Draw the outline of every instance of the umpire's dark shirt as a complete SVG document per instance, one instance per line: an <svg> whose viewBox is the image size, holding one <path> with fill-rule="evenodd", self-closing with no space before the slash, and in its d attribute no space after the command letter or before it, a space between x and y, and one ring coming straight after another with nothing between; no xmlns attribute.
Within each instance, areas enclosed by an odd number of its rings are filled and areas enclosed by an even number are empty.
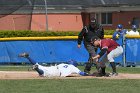
<svg viewBox="0 0 140 93"><path fill-rule="evenodd" d="M104 38L104 30L102 26L98 24L95 24L97 25L93 28L89 25L90 26L85 26L79 34L78 37L78 45L81 45L82 40L84 39L84 42L89 44L91 40L92 37L97 36L102 39Z"/></svg>

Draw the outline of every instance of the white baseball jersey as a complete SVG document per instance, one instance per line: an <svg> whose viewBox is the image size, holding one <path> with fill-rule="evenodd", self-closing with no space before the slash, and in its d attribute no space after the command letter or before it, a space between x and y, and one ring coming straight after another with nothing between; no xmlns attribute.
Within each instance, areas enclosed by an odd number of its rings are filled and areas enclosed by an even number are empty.
<svg viewBox="0 0 140 93"><path fill-rule="evenodd" d="M129 35L139 35L139 33L140 32L131 30L128 32L129 31L126 32L128 36Z"/></svg>
<svg viewBox="0 0 140 93"><path fill-rule="evenodd" d="M56 66L58 67L60 72L61 72L61 77L69 76L69 75L74 73L79 74L81 72L78 68L73 65L69 64L60 64Z"/></svg>
<svg viewBox="0 0 140 93"><path fill-rule="evenodd" d="M43 76L50 77L56 77L61 75L60 71L59 71L57 66L52 66L48 67L37 64L35 64L39 66L37 67L44 72Z"/></svg>
<svg viewBox="0 0 140 93"><path fill-rule="evenodd" d="M81 72L78 68L70 64L65 64L64 63L54 66L47 67L37 64L35 64L39 66L37 67L42 70L43 70L44 73L43 76L50 77L59 77L57 76L61 77L65 77L70 75L71 74L76 73L77 74Z"/></svg>

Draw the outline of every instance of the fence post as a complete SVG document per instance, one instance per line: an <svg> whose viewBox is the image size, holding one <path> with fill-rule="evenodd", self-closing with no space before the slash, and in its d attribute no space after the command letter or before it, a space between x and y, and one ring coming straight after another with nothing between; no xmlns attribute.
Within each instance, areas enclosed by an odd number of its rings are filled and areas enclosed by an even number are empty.
<svg viewBox="0 0 140 93"><path fill-rule="evenodd" d="M123 66L126 67L126 38L124 34L123 36L123 43L122 41L123 45Z"/></svg>

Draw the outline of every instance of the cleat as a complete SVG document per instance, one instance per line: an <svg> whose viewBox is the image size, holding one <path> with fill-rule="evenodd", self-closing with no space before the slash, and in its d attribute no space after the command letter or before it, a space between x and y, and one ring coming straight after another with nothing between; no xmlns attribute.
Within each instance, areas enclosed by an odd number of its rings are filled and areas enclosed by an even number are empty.
<svg viewBox="0 0 140 93"><path fill-rule="evenodd" d="M100 73L95 77L109 77L109 74L108 73L102 74L104 73Z"/></svg>
<svg viewBox="0 0 140 93"><path fill-rule="evenodd" d="M111 74L107 73L102 74L104 73L95 72L91 75L97 77L110 77L108 76Z"/></svg>
<svg viewBox="0 0 140 93"><path fill-rule="evenodd" d="M22 53L17 56L22 57L26 58L29 57L29 54L27 53Z"/></svg>
<svg viewBox="0 0 140 93"><path fill-rule="evenodd" d="M110 74L109 73L105 73L104 77L111 77L109 76Z"/></svg>
<svg viewBox="0 0 140 93"><path fill-rule="evenodd" d="M108 76L118 76L118 73L114 72L113 72Z"/></svg>

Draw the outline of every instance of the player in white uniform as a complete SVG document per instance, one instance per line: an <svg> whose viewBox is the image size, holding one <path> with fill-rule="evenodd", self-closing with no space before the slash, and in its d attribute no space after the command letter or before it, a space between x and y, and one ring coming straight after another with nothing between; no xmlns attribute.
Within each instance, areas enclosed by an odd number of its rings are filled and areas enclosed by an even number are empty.
<svg viewBox="0 0 140 93"><path fill-rule="evenodd" d="M47 77L66 77L71 75L72 74L78 74L82 76L86 76L87 74L86 73L81 71L76 67L77 65L78 64L74 61L69 61L68 64L61 63L61 64L55 66L51 66L49 67L40 65L36 62L30 57L29 58L29 54L27 53L26 53L19 54L19 57L23 57L28 59L31 63L32 65L33 63L33 68L37 71L40 76Z"/></svg>
<svg viewBox="0 0 140 93"><path fill-rule="evenodd" d="M136 25L132 25L132 31L131 29L128 33L128 31L126 32L128 36L129 35L139 35L139 33L137 29Z"/></svg>

